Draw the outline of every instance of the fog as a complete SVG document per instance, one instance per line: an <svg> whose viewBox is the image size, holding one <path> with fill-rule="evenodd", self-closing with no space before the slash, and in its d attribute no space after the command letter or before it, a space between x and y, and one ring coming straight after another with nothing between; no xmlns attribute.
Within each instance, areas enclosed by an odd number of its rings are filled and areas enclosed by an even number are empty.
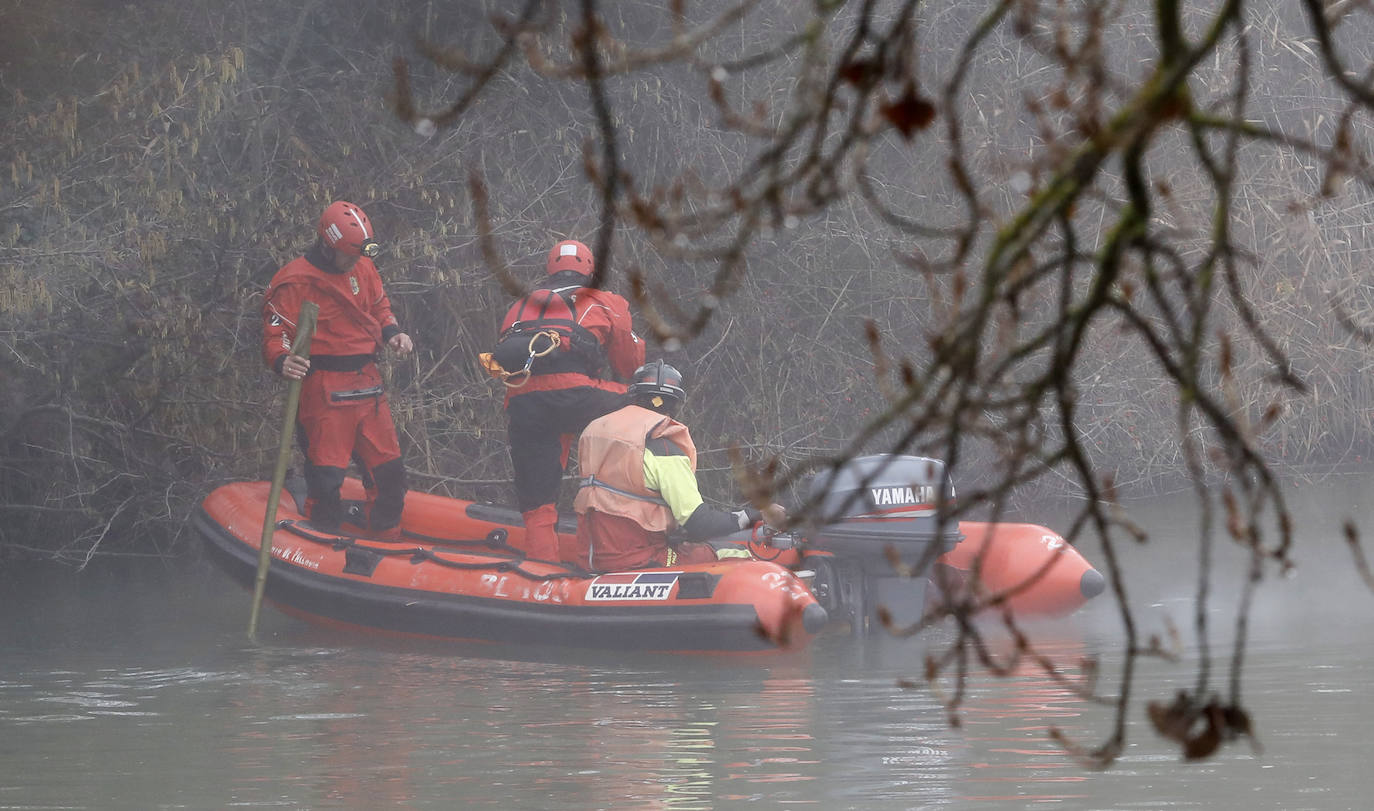
<svg viewBox="0 0 1374 811"><path fill-rule="evenodd" d="M1234 12L1194 3L1161 25L1149 4L1075 7L759 2L666 4L647 2L136 2L0 0L0 139L9 162L0 190L0 551L77 562L104 554L195 555L183 520L212 486L264 476L274 453L281 392L257 358L259 296L274 271L308 245L320 206L339 197L364 205L387 243L379 264L417 355L385 371L416 488L506 503L511 500L501 389L476 366L510 300L543 272L541 258L556 239L579 238L598 251L600 283L629 296L650 351L686 371L704 491L714 504L737 503L749 487L801 507L806 477L849 455L892 450L947 459L969 512L1041 520L1105 567L1113 549L1143 636L1159 633L1166 612L1187 636L1203 577L1214 628L1230 624L1254 559L1264 578L1254 596L1256 622L1333 621L1370 600L1340 533L1345 515L1361 524L1374 394L1366 371L1374 308L1364 276L1371 250L1369 137L1371 17L1360 4L1336 4L1329 20L1276 0ZM1153 537L1139 545L1114 509L1120 502ZM1285 526L1302 540L1289 554Z"/></svg>
<svg viewBox="0 0 1374 811"><path fill-rule="evenodd" d="M194 413L162 414L151 383L204 364L176 346L198 340L222 368L192 391L258 411L260 381L250 344L254 297L274 268L301 250L319 201L342 196L364 203L390 241L383 272L421 352L416 367L393 371L412 443L429 447L415 466L437 484L501 477L500 406L471 360L487 343L511 290L534 281L550 242L572 236L603 248L603 282L635 297L652 350L686 370L711 487L730 488L728 446L798 466L850 447L958 453L960 482L999 485L1001 432L1026 419L1026 409L983 404L989 426L965 425L955 445L939 439L938 419L953 406L939 390L902 406L895 372L904 366L939 379L941 334L960 323L959 291L997 267L998 232L1033 207L1059 156L1075 148L1088 116L1127 106L1159 50L1144 8L1095 26L1088 14L1030 27L1015 15L973 41L981 8L928 10L903 34L905 4L877 4L867 41L854 40L859 11L847 7L825 20L826 36L809 50L799 39L813 12L790 3L690 4L680 24L657 4L617 3L601 10L608 72L595 91L571 72L579 4L354 3L344 15L322 3L136 4L12 2L3 54L13 181L8 186L8 272L26 278L5 309L21 321L55 311L60 330L85 345L68 376L86 380L85 368L123 368L128 385L82 385L76 398L114 397L117 423L151 406L172 435L190 435ZM1223 247L1243 256L1234 291L1168 283L1138 314L1157 321L1198 296L1215 298L1198 344L1210 358L1198 371L1215 386L1222 332L1237 391L1253 422L1272 401L1286 411L1256 442L1279 463L1349 465L1366 450L1369 386L1346 371L1362 364L1362 183L1323 203L1331 175L1302 144L1331 142L1341 121L1341 89L1324 76L1303 17L1286 3L1246 10L1255 24L1243 51L1224 37L1190 86L1200 109L1226 110L1246 59L1245 116L1294 141L1257 138L1236 156L1243 182L1219 187L1180 127L1159 133L1142 164L1158 192L1152 228L1177 261L1206 267L1213 207L1225 201L1232 216ZM1185 473L1174 380L1142 335L1105 316L1084 322L1072 378L1076 440L1094 468L1123 487L1173 488ZM1066 318L1059 290L1086 296L1093 275L1069 267L1012 293L1009 325L981 330L989 367L1018 352L1022 359L980 383L994 392L1050 375L1063 359L1029 336ZM1095 190L1072 207L1072 243L1050 233L1033 254L1049 264L1067 244L1086 255L1102 249L1122 208L1121 164L1106 161ZM185 455L256 445L259 428L236 407L207 417L248 431L215 430ZM42 406L37 362L16 331L14 410ZM906 89L934 107L919 129L881 107ZM1064 441L1053 400L1026 401L1048 444ZM608 210L596 178L613 152L620 175L617 207ZM395 60L403 60L413 98L397 118ZM1339 43L1356 42L1368 19L1359 13L1333 29ZM1076 56L1047 52L1055 32L1078 31ZM1290 367L1317 396L1271 382ZM1200 38L1209 19L1201 8L1184 22ZM218 473L218 466L181 462L190 477ZM519 42L506 40L523 11L531 22ZM1054 474L1032 486L1077 491ZM814 95L823 91L835 112L817 117ZM902 420L930 425L911 443ZM427 138L413 128L431 118L442 125ZM677 32L693 31L694 51L678 46Z"/></svg>

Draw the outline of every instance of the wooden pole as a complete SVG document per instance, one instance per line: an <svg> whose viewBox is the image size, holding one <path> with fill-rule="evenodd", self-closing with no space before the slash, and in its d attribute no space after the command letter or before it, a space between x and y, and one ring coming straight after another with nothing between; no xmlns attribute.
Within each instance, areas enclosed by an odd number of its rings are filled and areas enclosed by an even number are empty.
<svg viewBox="0 0 1374 811"><path fill-rule="evenodd" d="M293 379L289 383L278 457L267 502L248 631L249 639L255 641L260 608L264 593L271 556L279 500L291 454L302 381ZM308 359L319 308L314 302L306 301L302 305L292 350L292 354Z"/></svg>

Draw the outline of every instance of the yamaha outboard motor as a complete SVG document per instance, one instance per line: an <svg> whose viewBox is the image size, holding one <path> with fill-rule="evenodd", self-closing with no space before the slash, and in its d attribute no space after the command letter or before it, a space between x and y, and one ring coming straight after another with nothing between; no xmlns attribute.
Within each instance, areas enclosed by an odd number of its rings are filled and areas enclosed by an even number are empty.
<svg viewBox="0 0 1374 811"><path fill-rule="evenodd" d="M961 538L956 521L937 531L936 506L940 487L944 487L944 502L952 505L955 493L941 460L922 457L885 454L853 458L838 469L819 472L810 483L809 499L818 505L817 529L808 533L808 566L815 571L813 590L832 619L847 619L857 635L879 627L878 612L882 607L898 628L917 622L924 611L928 569L934 559L955 546ZM926 564L919 574L910 577L896 569L890 553L905 567Z"/></svg>

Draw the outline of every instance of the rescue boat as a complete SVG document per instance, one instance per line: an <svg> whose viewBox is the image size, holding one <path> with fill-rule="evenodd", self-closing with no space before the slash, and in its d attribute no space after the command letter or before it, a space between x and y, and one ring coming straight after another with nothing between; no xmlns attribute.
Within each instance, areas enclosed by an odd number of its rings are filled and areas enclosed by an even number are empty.
<svg viewBox="0 0 1374 811"><path fill-rule="evenodd" d="M855 458L811 478L806 496L817 518L791 536L774 536L761 545L753 536L737 539L759 557L770 558L793 569L814 572L811 587L832 621L846 621L857 634L873 633L883 613L899 628L916 623L939 598L971 596L990 608L1008 608L1019 619L1067 617L1105 589L1105 578L1071 545L1052 529L1028 523L938 522L936 505L941 487L945 504L954 504L957 494L941 460L908 455L880 454ZM915 577L901 573L902 568L919 573Z"/></svg>
<svg viewBox="0 0 1374 811"><path fill-rule="evenodd" d="M1008 606L1019 618L1063 617L1102 591L1105 579L1055 531L1031 524L936 521L937 488L946 487L946 504L955 497L941 461L922 457L880 455L861 457L813 477L808 498L817 517L791 532L763 536L745 532L716 542L747 547L755 558L621 572L586 572L557 563L526 559L517 548L524 532L519 513L510 508L420 492L408 493L399 543L314 530L303 515L303 482L288 482L276 515L266 597L286 612L323 623L399 633L471 640L662 651L753 651L804 646L822 627L845 624L860 637L876 632L884 615L900 626L917 622L928 608L927 586L970 591L989 605ZM256 570L270 486L266 481L227 484L210 492L193 520L200 534L231 574L251 587ZM342 494L353 506L364 496L360 482L349 478ZM575 520L569 515L558 523L560 535L576 534Z"/></svg>
<svg viewBox="0 0 1374 811"><path fill-rule="evenodd" d="M525 559L508 541L523 531L515 511L415 491L407 495L400 542L390 542L312 529L302 513L300 487L288 486L281 497L274 525L265 597L286 612L325 624L405 634L478 641L654 651L756 651L802 647L826 622L826 613L797 575L774 561L730 559L705 564L591 574L555 563ZM271 486L267 481L223 485L207 495L193 521L212 553L236 579L253 586ZM364 497L360 483L347 480L343 496L355 500Z"/></svg>
<svg viewBox="0 0 1374 811"><path fill-rule="evenodd" d="M959 524L962 540L937 561L949 568L953 578L946 580L946 588L956 593L973 589L984 601L1004 603L1015 616L1022 618L1061 618L1074 613L1088 601L1105 590L1106 581L1103 575L1057 533L1042 526L1022 523L993 523L966 521Z"/></svg>

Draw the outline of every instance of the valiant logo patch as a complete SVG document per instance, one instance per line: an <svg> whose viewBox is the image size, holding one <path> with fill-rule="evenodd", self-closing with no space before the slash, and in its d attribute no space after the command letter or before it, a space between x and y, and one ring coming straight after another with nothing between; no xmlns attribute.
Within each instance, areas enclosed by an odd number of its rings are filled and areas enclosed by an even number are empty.
<svg viewBox="0 0 1374 811"><path fill-rule="evenodd" d="M623 600L646 601L666 601L681 572L650 572L637 574L633 573L617 573L597 576L589 585L584 599L590 601L610 601Z"/></svg>
<svg viewBox="0 0 1374 811"><path fill-rule="evenodd" d="M358 295L360 291L360 288L357 280L355 276L349 276L349 282L351 290L353 295Z"/></svg>
<svg viewBox="0 0 1374 811"><path fill-rule="evenodd" d="M919 485L914 487L892 487L870 488L870 496L873 506L895 506L925 504L933 504L936 500L936 487L929 485Z"/></svg>

